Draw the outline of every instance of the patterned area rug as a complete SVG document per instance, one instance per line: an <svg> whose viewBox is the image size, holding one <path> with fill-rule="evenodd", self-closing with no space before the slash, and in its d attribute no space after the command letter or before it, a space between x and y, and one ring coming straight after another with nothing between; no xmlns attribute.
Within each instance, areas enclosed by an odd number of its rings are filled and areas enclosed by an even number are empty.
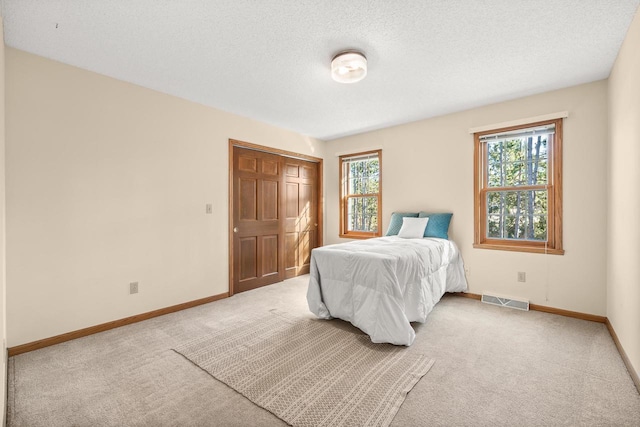
<svg viewBox="0 0 640 427"><path fill-rule="evenodd" d="M297 426L386 426L390 424L408 393L433 364L434 360L423 355L410 353L406 347L371 343L368 336L340 329L335 321L293 318L282 312L272 312L260 317L250 319L226 329L198 338L178 347L174 350L216 378L291 425Z"/></svg>

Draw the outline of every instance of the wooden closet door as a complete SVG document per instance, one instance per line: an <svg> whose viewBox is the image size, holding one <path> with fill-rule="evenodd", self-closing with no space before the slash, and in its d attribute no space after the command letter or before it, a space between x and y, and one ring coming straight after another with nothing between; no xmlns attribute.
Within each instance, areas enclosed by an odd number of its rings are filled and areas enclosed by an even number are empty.
<svg viewBox="0 0 640 427"><path fill-rule="evenodd" d="M284 250L281 211L282 158L276 155L234 146L233 174L234 178L233 193L234 202L233 217L233 240L234 260L233 264L234 275L233 282L234 292L241 292L284 280L283 264L281 257Z"/></svg>
<svg viewBox="0 0 640 427"><path fill-rule="evenodd" d="M285 158L284 164L285 198L284 212L285 220L284 234L285 248L285 277L289 278L309 273L311 250L319 245L317 233L318 227L318 163L289 158Z"/></svg>

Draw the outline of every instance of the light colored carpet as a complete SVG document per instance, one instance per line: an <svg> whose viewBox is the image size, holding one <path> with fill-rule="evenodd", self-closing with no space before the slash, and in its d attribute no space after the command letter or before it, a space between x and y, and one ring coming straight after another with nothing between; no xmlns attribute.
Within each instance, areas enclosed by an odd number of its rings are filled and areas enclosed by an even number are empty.
<svg viewBox="0 0 640 427"><path fill-rule="evenodd" d="M434 360L422 355L409 352L407 348L384 344L373 344L367 335L348 332L334 326L337 321L297 318L275 310L268 314L241 320L237 324L203 336L176 347L176 351L199 367L291 425L303 427L340 426L388 426L408 393L433 364Z"/></svg>
<svg viewBox="0 0 640 427"><path fill-rule="evenodd" d="M406 350L437 360L424 379L418 382L407 396L391 426L640 426L640 398L604 325L540 312L526 312L491 306L465 298L445 296L435 307L424 324L416 325L416 342ZM305 297L308 275L190 309L13 357L9 361L8 425L12 427L69 426L287 426L284 422L193 365L171 349L194 338L234 324L250 315L264 313L277 309L302 319L315 317L307 310ZM361 333L346 322L330 321L345 331L356 334Z"/></svg>

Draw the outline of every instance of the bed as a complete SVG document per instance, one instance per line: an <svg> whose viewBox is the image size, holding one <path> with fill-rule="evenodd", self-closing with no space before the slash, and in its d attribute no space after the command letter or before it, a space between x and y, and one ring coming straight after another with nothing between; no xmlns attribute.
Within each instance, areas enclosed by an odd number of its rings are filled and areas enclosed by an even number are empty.
<svg viewBox="0 0 640 427"><path fill-rule="evenodd" d="M459 250L453 241L440 238L407 239L396 236L378 238L337 244L317 248L312 251L307 299L310 310L321 319L337 318L348 321L369 335L373 343L387 343L410 346L416 337L410 322L424 323L428 315L445 292L461 292L467 289L463 263Z"/></svg>

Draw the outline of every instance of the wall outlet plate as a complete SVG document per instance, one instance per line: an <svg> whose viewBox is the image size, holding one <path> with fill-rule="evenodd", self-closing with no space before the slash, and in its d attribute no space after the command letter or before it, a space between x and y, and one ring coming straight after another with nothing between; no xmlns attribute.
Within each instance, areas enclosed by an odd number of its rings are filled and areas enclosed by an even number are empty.
<svg viewBox="0 0 640 427"><path fill-rule="evenodd" d="M134 294L138 293L138 282L131 282L129 285L129 292L130 294Z"/></svg>
<svg viewBox="0 0 640 427"><path fill-rule="evenodd" d="M526 282L526 272L518 272L517 278L518 282Z"/></svg>

